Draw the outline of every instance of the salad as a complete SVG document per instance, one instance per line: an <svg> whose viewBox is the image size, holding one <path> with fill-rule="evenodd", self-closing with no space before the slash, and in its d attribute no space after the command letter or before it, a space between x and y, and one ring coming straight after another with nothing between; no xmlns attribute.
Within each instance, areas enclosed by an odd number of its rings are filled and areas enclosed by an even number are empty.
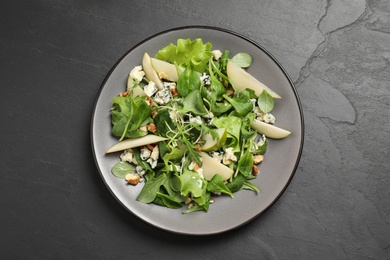
<svg viewBox="0 0 390 260"><path fill-rule="evenodd" d="M272 113L274 101L281 97L244 70L252 64L252 55L245 53L231 54L229 50L213 50L211 42L203 43L202 38L192 40L188 39L178 39L176 45L171 44L163 48L152 58L146 52L142 60L142 64L131 69L128 79L127 88L112 100L113 104L111 111L112 134L119 138L119 142L110 148L107 153L120 152L120 160L112 168L112 174L132 185L145 182L136 199L143 203L152 203L171 208L185 208L182 213L190 213L196 211L208 211L210 205L220 196L234 197L234 193L241 190L249 190L258 193L259 189L251 182L259 173L258 165L263 161L268 145L268 138L281 139L287 137L291 132L274 125L276 120Z"/></svg>

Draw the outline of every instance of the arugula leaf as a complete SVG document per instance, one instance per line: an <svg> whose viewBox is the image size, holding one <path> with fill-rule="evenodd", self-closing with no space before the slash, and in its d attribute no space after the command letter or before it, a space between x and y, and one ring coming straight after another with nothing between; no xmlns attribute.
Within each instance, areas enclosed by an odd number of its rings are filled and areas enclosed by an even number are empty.
<svg viewBox="0 0 390 260"><path fill-rule="evenodd" d="M113 175L119 178L124 179L127 174L132 173L135 171L135 167L131 164L127 162L123 161L119 161L121 162L117 162L112 168L111 171Z"/></svg>
<svg viewBox="0 0 390 260"><path fill-rule="evenodd" d="M265 90L263 90L258 99L258 105L260 109L263 113L267 113L271 112L274 107L274 101L271 95Z"/></svg>
<svg viewBox="0 0 390 260"><path fill-rule="evenodd" d="M246 68L250 66L252 62L252 56L247 53L238 53L230 60L239 66L243 68Z"/></svg>
<svg viewBox="0 0 390 260"><path fill-rule="evenodd" d="M170 132L170 129L175 130L176 130L176 126L172 120L170 116L169 111L168 109L161 109L157 114L154 119L154 122L156 126L157 130L157 134L164 137L170 137L166 134Z"/></svg>
<svg viewBox="0 0 390 260"><path fill-rule="evenodd" d="M163 185L167 178L165 174L160 174L158 177L149 179L145 184L141 191L137 197L137 200L144 203L151 203L156 197L162 184Z"/></svg>
<svg viewBox="0 0 390 260"><path fill-rule="evenodd" d="M213 71L213 67L210 65L214 62L211 60L209 62L209 70L211 83L209 88L209 90L210 88L209 99L211 102L220 101L222 100L224 94L226 94L226 89L220 81L215 76Z"/></svg>
<svg viewBox="0 0 390 260"><path fill-rule="evenodd" d="M207 191L214 192L219 192L224 193L230 195L230 197L234 198L234 195L224 183L222 180L222 179L221 175L217 174L215 174L212 179L208 182L207 187Z"/></svg>
<svg viewBox="0 0 390 260"><path fill-rule="evenodd" d="M193 41L189 39L177 39L177 47L172 43L162 49L156 54L155 58L166 61L169 61L174 64L177 64L178 66L187 67L191 65L195 71L202 73L205 69L208 61L212 56L212 44L208 42L204 44L201 38L198 38Z"/></svg>

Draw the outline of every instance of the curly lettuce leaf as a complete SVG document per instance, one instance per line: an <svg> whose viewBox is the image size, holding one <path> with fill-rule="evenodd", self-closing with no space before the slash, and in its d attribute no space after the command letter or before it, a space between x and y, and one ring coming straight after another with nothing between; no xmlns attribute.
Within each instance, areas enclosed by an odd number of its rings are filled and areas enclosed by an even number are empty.
<svg viewBox="0 0 390 260"><path fill-rule="evenodd" d="M208 60L212 57L212 44L208 42L205 45L200 37L192 41L188 38L189 39L178 39L177 46L172 43L162 49L156 54L155 58L166 61L170 61L170 62L179 66L186 67L192 65L195 71L200 72L205 71Z"/></svg>

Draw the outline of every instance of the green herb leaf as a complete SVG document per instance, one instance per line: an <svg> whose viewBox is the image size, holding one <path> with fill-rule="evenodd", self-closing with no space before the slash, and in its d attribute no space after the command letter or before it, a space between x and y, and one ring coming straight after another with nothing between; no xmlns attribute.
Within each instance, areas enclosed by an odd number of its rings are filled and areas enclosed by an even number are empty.
<svg viewBox="0 0 390 260"><path fill-rule="evenodd" d="M238 173L236 177L233 178L231 182L227 183L226 185L233 193L238 191L241 190L246 180L246 177L240 173Z"/></svg>
<svg viewBox="0 0 390 260"><path fill-rule="evenodd" d="M206 115L208 112L204 106L201 94L199 90L194 90L191 92L184 98L183 103L183 107L179 109L182 113L186 113L190 112L196 115Z"/></svg>
<svg viewBox="0 0 390 260"><path fill-rule="evenodd" d="M112 168L111 171L113 175L119 178L124 179L127 174L132 173L135 171L135 167L131 164L127 162L123 161L119 161L121 162L117 162Z"/></svg>
<svg viewBox="0 0 390 260"><path fill-rule="evenodd" d="M248 181L245 181L245 182L242 188L243 189L251 190L257 193L259 193L259 188L255 185Z"/></svg>
<svg viewBox="0 0 390 260"><path fill-rule="evenodd" d="M233 98L228 97L230 96L224 95L224 97L234 108L237 112L239 114L242 116L244 116L253 111L253 104L251 100L250 101L250 96L249 92L245 91L239 91L238 93L237 91Z"/></svg>
<svg viewBox="0 0 390 260"><path fill-rule="evenodd" d="M174 198L166 194L160 193L162 192L157 192L157 196L161 199L163 203L166 207L175 209L183 207L182 206L182 204L174 199Z"/></svg>
<svg viewBox="0 0 390 260"><path fill-rule="evenodd" d="M238 53L230 60L239 66L243 68L246 68L250 66L252 62L252 56L247 53Z"/></svg>
<svg viewBox="0 0 390 260"><path fill-rule="evenodd" d="M271 95L265 90L263 90L258 99L258 105L260 109L263 113L267 113L271 112L274 107L274 101Z"/></svg>
<svg viewBox="0 0 390 260"><path fill-rule="evenodd" d="M240 159L239 158L238 164L238 168L239 172L243 174L244 176L248 176L251 173L254 163L253 157L250 151L248 149Z"/></svg>
<svg viewBox="0 0 390 260"><path fill-rule="evenodd" d="M161 173L158 177L149 179L145 184L143 188L137 197L137 200L144 203L149 203L153 202L157 195L157 193L166 180L166 175Z"/></svg>
<svg viewBox="0 0 390 260"><path fill-rule="evenodd" d="M224 183L222 180L222 179L221 175L217 174L215 174L212 179L208 182L207 187L207 191L214 192L219 192L227 194L234 198L234 195Z"/></svg>
<svg viewBox="0 0 390 260"><path fill-rule="evenodd" d="M202 196L205 192L206 188L206 184L197 172L186 170L184 170L183 174L179 177L181 181L181 191L182 195L186 196L191 193L194 197L198 197Z"/></svg>
<svg viewBox="0 0 390 260"><path fill-rule="evenodd" d="M183 73L181 73L178 79L177 85L177 89L180 96L185 97L189 95L191 93L196 90L199 90L201 85L201 81L199 75L193 70L192 70L191 66L187 66Z"/></svg>

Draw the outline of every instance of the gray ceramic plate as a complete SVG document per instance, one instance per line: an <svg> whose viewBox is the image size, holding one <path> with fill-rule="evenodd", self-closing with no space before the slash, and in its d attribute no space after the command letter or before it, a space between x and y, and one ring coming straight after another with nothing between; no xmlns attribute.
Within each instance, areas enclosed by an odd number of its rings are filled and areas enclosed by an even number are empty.
<svg viewBox="0 0 390 260"><path fill-rule="evenodd" d="M108 188L119 202L132 213L149 224L167 231L183 234L198 235L216 234L236 228L254 219L274 204L284 191L295 173L301 154L303 143L303 118L300 103L295 89L289 77L280 65L269 53L256 43L236 33L222 29L200 26L179 28L160 33L149 38L134 47L117 62L104 81L98 94L93 112L91 130L92 148L96 163L102 177ZM119 154L106 155L105 151L118 141L111 134L110 110L113 97L124 91L129 71L135 66L140 65L143 53L148 52L152 57L163 47L171 43L176 44L177 38L189 38L193 39L201 37L204 42L209 42L213 44L213 49L230 50L232 55L239 52L247 52L253 56L253 62L248 71L253 75L280 95L283 99L277 100L273 112L277 119L276 125L291 131L292 133L288 138L281 140L270 140L264 162L260 165L260 174L252 182L260 188L260 194L245 190L235 193L234 200L226 196L218 197L215 203L211 204L208 212L197 212L189 214L182 214L182 209L174 210L155 205L148 205L136 201L136 197L142 188L142 184L134 187L126 185L124 181L115 177L111 173L111 168L119 159Z"/></svg>

